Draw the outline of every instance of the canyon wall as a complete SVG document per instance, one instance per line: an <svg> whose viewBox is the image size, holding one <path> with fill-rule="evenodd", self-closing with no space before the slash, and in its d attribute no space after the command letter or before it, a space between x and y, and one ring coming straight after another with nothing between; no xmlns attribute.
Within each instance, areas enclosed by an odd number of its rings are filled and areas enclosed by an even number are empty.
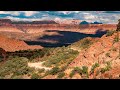
<svg viewBox="0 0 120 90"><path fill-rule="evenodd" d="M83 25L75 24L71 24L57 23L54 21L41 21L25 22L12 22L11 20L7 19L0 19L0 31L12 32L27 33L40 33L45 31L46 30L51 30L66 31L79 32L83 33L92 34L96 33L99 30L105 31L108 30L115 30L116 28L116 24L87 24ZM78 23L78 21L74 22L77 23Z"/></svg>

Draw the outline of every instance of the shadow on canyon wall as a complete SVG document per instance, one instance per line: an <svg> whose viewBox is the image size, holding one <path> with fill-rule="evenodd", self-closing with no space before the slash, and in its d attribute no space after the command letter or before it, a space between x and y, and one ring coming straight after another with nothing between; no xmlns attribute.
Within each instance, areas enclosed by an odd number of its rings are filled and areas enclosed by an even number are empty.
<svg viewBox="0 0 120 90"><path fill-rule="evenodd" d="M47 30L44 32L49 32L47 33L52 32L56 32L59 34L57 35L45 35L42 37L38 38L38 40L36 41L24 41L29 45L40 45L44 47L56 47L67 46L75 42L80 40L81 39L88 37L100 37L105 34L106 34L107 30L102 31L102 29L98 29L95 34L88 34L77 32L65 31L51 30ZM56 43L44 42L44 40L51 41L49 40L54 40L58 42Z"/></svg>

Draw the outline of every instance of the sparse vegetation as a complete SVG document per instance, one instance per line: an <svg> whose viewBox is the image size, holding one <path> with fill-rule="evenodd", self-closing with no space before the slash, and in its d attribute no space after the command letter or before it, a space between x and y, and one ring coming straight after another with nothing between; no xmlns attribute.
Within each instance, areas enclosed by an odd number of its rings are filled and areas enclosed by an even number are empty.
<svg viewBox="0 0 120 90"><path fill-rule="evenodd" d="M44 67L43 69L39 69L38 72L39 73L43 73L45 71Z"/></svg>
<svg viewBox="0 0 120 90"><path fill-rule="evenodd" d="M89 38L85 38L81 40L80 41L80 47L83 49L87 48L92 44L91 40L87 39Z"/></svg>
<svg viewBox="0 0 120 90"><path fill-rule="evenodd" d="M78 55L78 51L75 51L71 49L64 47L60 48L56 48L53 52L54 53L56 53L49 56L46 58L47 57L42 58L42 61L46 61L42 64L45 66L48 67L59 65L58 66L64 65L64 66L68 63L69 63ZM47 59L48 60L46 60L46 59Z"/></svg>
<svg viewBox="0 0 120 90"><path fill-rule="evenodd" d="M119 37L117 36L115 36L114 41L114 43L119 42Z"/></svg>
<svg viewBox="0 0 120 90"><path fill-rule="evenodd" d="M101 68L101 73L105 73L105 72L110 70L112 67L111 66L111 62L106 62L106 64L107 64L105 68Z"/></svg>
<svg viewBox="0 0 120 90"><path fill-rule="evenodd" d="M59 67L55 67L53 68L51 69L53 70L50 70L49 74L53 75L57 74L60 70Z"/></svg>
<svg viewBox="0 0 120 90"><path fill-rule="evenodd" d="M75 72L76 71L72 70L69 76L71 78L74 76Z"/></svg>
<svg viewBox="0 0 120 90"><path fill-rule="evenodd" d="M113 47L112 49L113 51L117 51L117 48Z"/></svg>
<svg viewBox="0 0 120 90"><path fill-rule="evenodd" d="M73 77L75 73L79 73L79 75L86 75L87 78L88 76L88 67L84 66L82 66L82 69L78 67L74 67L74 68L71 72L69 76L71 79Z"/></svg>
<svg viewBox="0 0 120 90"><path fill-rule="evenodd" d="M33 73L31 77L31 79L39 79L40 76L38 74L34 73Z"/></svg>
<svg viewBox="0 0 120 90"><path fill-rule="evenodd" d="M99 67L99 65L100 64L96 63L92 65L91 72L92 74L94 72L95 68Z"/></svg>
<svg viewBox="0 0 120 90"><path fill-rule="evenodd" d="M89 48L89 46L93 43L90 39L86 38L82 39L81 40L70 45L72 47L74 47L78 49L84 49Z"/></svg>
<svg viewBox="0 0 120 90"><path fill-rule="evenodd" d="M60 72L60 74L59 72L57 78L61 78L65 76L65 73L64 72Z"/></svg>
<svg viewBox="0 0 120 90"><path fill-rule="evenodd" d="M113 30L108 30L106 34L106 37L111 36L117 31Z"/></svg>
<svg viewBox="0 0 120 90"><path fill-rule="evenodd" d="M106 57L110 57L110 53L106 53L106 55L105 53Z"/></svg>
<svg viewBox="0 0 120 90"><path fill-rule="evenodd" d="M86 66L82 66L82 73L87 75L88 77L88 67Z"/></svg>
<svg viewBox="0 0 120 90"><path fill-rule="evenodd" d="M26 75L30 73L33 73L34 70L35 72L34 68L31 68L27 66L28 59L24 57L16 57L12 58L12 60L9 60L5 62L5 63L0 66L0 77L4 77L3 78L7 75L13 74L11 78L13 78L17 76L24 75Z"/></svg>

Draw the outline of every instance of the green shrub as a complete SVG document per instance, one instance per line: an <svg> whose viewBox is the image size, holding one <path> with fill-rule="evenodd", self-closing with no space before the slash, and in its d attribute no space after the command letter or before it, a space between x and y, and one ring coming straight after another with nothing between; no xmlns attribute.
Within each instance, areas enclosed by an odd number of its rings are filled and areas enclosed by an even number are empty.
<svg viewBox="0 0 120 90"><path fill-rule="evenodd" d="M38 72L41 73L45 71L44 67L43 69L39 69Z"/></svg>
<svg viewBox="0 0 120 90"><path fill-rule="evenodd" d="M114 44L116 42L119 42L119 37L117 36L115 36L114 40Z"/></svg>
<svg viewBox="0 0 120 90"><path fill-rule="evenodd" d="M115 30L108 30L106 34L106 36L112 36L114 34Z"/></svg>
<svg viewBox="0 0 120 90"><path fill-rule="evenodd" d="M110 53L106 53L106 57L110 57Z"/></svg>
<svg viewBox="0 0 120 90"><path fill-rule="evenodd" d="M112 67L111 68L111 63L109 62L107 62L107 66L105 68L101 68L101 73L105 73L105 72L110 70Z"/></svg>
<svg viewBox="0 0 120 90"><path fill-rule="evenodd" d="M32 73L31 79L39 79L39 75L35 73L33 75Z"/></svg>
<svg viewBox="0 0 120 90"><path fill-rule="evenodd" d="M50 69L50 74L53 75L57 74L60 70L58 67L53 67L51 71Z"/></svg>
<svg viewBox="0 0 120 90"><path fill-rule="evenodd" d="M105 73L107 71L106 68L101 68L101 73Z"/></svg>
<svg viewBox="0 0 120 90"><path fill-rule="evenodd" d="M96 63L92 65L91 72L92 74L94 72L95 68L99 67L99 65L100 64Z"/></svg>
<svg viewBox="0 0 120 90"><path fill-rule="evenodd" d="M109 61L105 63L107 63L106 69L107 67L107 70L109 70L113 67L111 67L111 62Z"/></svg>
<svg viewBox="0 0 120 90"><path fill-rule="evenodd" d="M117 51L117 47L116 49L115 47L111 50L116 51Z"/></svg>
<svg viewBox="0 0 120 90"><path fill-rule="evenodd" d="M69 76L71 78L74 76L75 72L76 71L72 70Z"/></svg>
<svg viewBox="0 0 120 90"><path fill-rule="evenodd" d="M86 66L82 66L82 74L87 76L84 77L86 78L87 77L88 79L88 67Z"/></svg>
<svg viewBox="0 0 120 90"><path fill-rule="evenodd" d="M64 72L60 72L60 74L59 72L57 78L61 78L65 76L65 73Z"/></svg>
<svg viewBox="0 0 120 90"><path fill-rule="evenodd" d="M0 70L0 76L2 77L6 77L4 76L9 75L13 73L14 76L16 77L22 75L29 74L27 73L33 72L34 69L27 66L28 59L24 57L14 57L16 58L12 58L12 59L5 62L5 63L1 65Z"/></svg>
<svg viewBox="0 0 120 90"><path fill-rule="evenodd" d="M81 42L81 47L84 49L89 47L92 43L89 39L83 39Z"/></svg>
<svg viewBox="0 0 120 90"><path fill-rule="evenodd" d="M80 67L75 67L74 70L74 72L76 72L80 74L81 76L82 72L82 69L78 68Z"/></svg>
<svg viewBox="0 0 120 90"><path fill-rule="evenodd" d="M71 79L73 77L75 73L79 73L81 76L83 71L81 71L83 70L78 67L74 67L74 68L71 72L69 76Z"/></svg>
<svg viewBox="0 0 120 90"><path fill-rule="evenodd" d="M21 76L13 76L10 78L15 79L22 79L24 78L20 75Z"/></svg>

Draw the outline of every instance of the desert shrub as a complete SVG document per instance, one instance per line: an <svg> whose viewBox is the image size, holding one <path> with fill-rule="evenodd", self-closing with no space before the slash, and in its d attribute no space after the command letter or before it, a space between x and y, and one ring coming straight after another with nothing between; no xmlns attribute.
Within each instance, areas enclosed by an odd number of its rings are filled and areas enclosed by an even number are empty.
<svg viewBox="0 0 120 90"><path fill-rule="evenodd" d="M108 30L106 34L106 36L112 36L115 32L115 30Z"/></svg>
<svg viewBox="0 0 120 90"><path fill-rule="evenodd" d="M52 70L51 69L49 73L52 75L55 75L56 74L60 71L59 67L53 67Z"/></svg>
<svg viewBox="0 0 120 90"><path fill-rule="evenodd" d="M69 76L70 76L71 79L73 77L75 73L79 73L81 76L83 72L82 69L81 69L78 67L74 67L74 68L71 72Z"/></svg>
<svg viewBox="0 0 120 90"><path fill-rule="evenodd" d="M60 64L64 64L68 62L73 58L74 59L78 53L79 52L69 49L65 49L63 50L59 49L55 51L57 52L55 54L50 56L51 57L46 58L49 60L47 60L42 64L45 65L47 67L51 67L51 65L56 65L62 63Z"/></svg>
<svg viewBox="0 0 120 90"><path fill-rule="evenodd" d="M101 73L105 73L106 70L107 72L106 68L101 68Z"/></svg>
<svg viewBox="0 0 120 90"><path fill-rule="evenodd" d="M0 76L5 77L5 75L9 75L9 74L13 73L14 76L16 76L28 74L28 73L33 71L33 69L29 68L27 65L28 59L24 57L14 57L16 58L12 58L12 59L5 62L0 68Z"/></svg>
<svg viewBox="0 0 120 90"><path fill-rule="evenodd" d="M110 57L110 53L106 53L106 55L105 53L106 57Z"/></svg>
<svg viewBox="0 0 120 90"><path fill-rule="evenodd" d="M96 63L92 65L91 72L92 74L94 72L95 68L99 67L99 65L100 64Z"/></svg>
<svg viewBox="0 0 120 90"><path fill-rule="evenodd" d="M107 70L109 70L113 67L111 67L111 62L110 61L106 62L107 66L106 65Z"/></svg>
<svg viewBox="0 0 120 90"><path fill-rule="evenodd" d="M31 79L39 79L39 75L35 73L33 73L31 77Z"/></svg>
<svg viewBox="0 0 120 90"><path fill-rule="evenodd" d="M79 73L81 76L82 72L82 69L78 68L80 67L75 67L74 70L74 72Z"/></svg>
<svg viewBox="0 0 120 90"><path fill-rule="evenodd" d="M82 74L84 74L88 75L88 67L86 66L82 66Z"/></svg>
<svg viewBox="0 0 120 90"><path fill-rule="evenodd" d="M112 48L113 51L117 51L117 48L113 47L115 48Z"/></svg>
<svg viewBox="0 0 120 90"><path fill-rule="evenodd" d="M101 68L101 73L105 73L105 72L110 70L112 67L111 68L111 63L109 62L107 62L107 64L105 68Z"/></svg>
<svg viewBox="0 0 120 90"><path fill-rule="evenodd" d="M71 78L74 76L75 72L76 71L72 70L69 76Z"/></svg>
<svg viewBox="0 0 120 90"><path fill-rule="evenodd" d="M20 75L18 76L14 76L14 75L10 78L15 79L22 79L24 78Z"/></svg>
<svg viewBox="0 0 120 90"><path fill-rule="evenodd" d="M43 69L39 69L38 72L41 73L45 71L44 67Z"/></svg>
<svg viewBox="0 0 120 90"><path fill-rule="evenodd" d="M81 47L84 49L89 47L92 43L89 39L83 39L81 42Z"/></svg>
<svg viewBox="0 0 120 90"><path fill-rule="evenodd" d="M65 73L64 72L60 72L60 74L59 72L57 78L61 78L65 76Z"/></svg>
<svg viewBox="0 0 120 90"><path fill-rule="evenodd" d="M116 35L113 42L116 43L114 42L119 42L119 37L117 36Z"/></svg>

